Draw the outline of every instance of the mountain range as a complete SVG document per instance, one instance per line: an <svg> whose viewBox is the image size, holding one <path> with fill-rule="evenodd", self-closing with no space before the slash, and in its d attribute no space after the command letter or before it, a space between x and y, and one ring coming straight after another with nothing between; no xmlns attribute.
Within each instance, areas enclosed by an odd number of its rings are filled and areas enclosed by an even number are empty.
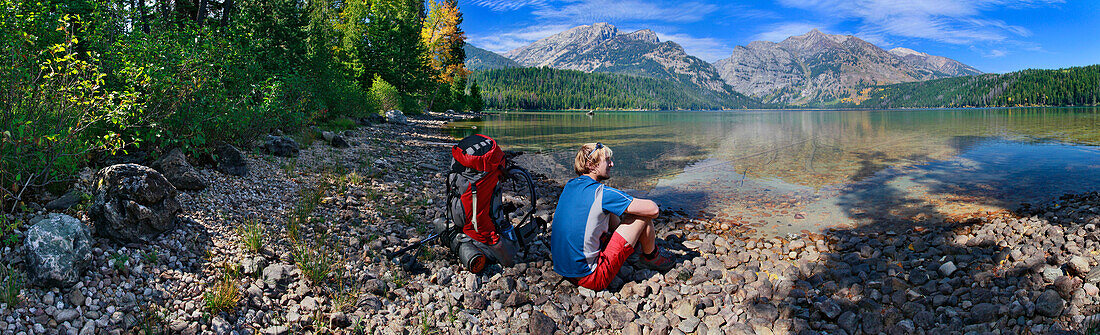
<svg viewBox="0 0 1100 335"><path fill-rule="evenodd" d="M803 104L811 102L825 102L849 97L862 87L979 74L978 70L956 61L903 48L898 48L888 51L851 35L829 35L815 29L805 34L788 38L778 43L763 41L752 42L745 46L736 46L730 57L715 62L721 77L737 91L769 103Z"/></svg>
<svg viewBox="0 0 1100 335"><path fill-rule="evenodd" d="M587 72L603 72L625 74L671 80L716 91L730 91L712 64L687 54L681 46L673 42L661 42L653 31L647 29L628 33L621 32L615 27L606 23L597 23L591 25L579 26L537 41L529 45L508 52L503 55L526 67L546 67Z"/></svg>
<svg viewBox="0 0 1100 335"><path fill-rule="evenodd" d="M654 32L647 29L624 33L608 23L596 23L572 28L508 52L502 55L467 45L467 67L474 70L516 67L537 67L622 74L669 80L722 93L748 96L765 103L798 105L834 101L856 96L861 88L872 86L978 74L983 72L957 61L904 48L896 48L888 51L851 35L829 35L815 29L805 34L788 38L780 42L756 41L744 46L736 46L730 57L712 64L690 55L680 45L670 41L662 42Z"/></svg>

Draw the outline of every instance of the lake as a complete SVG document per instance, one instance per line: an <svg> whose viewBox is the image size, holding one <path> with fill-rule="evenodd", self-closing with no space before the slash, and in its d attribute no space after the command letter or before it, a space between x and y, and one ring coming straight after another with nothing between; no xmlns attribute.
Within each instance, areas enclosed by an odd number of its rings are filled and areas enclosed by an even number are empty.
<svg viewBox="0 0 1100 335"><path fill-rule="evenodd" d="M865 110L845 111L752 111L596 112L594 116L579 112L497 112L481 120L451 123L450 132L457 139L476 132L494 137L504 149L528 151L518 159L528 169L562 182L573 177L572 158L580 144L599 141L613 149L615 166L608 184L626 190L634 196L654 199L666 210L689 218L703 229L721 231L739 227L750 233L768 235L809 232L871 224L912 226L977 212L1013 210L1021 204L1051 201L1063 194L1100 190L1100 111L1096 108L1004 108L990 109Z"/></svg>

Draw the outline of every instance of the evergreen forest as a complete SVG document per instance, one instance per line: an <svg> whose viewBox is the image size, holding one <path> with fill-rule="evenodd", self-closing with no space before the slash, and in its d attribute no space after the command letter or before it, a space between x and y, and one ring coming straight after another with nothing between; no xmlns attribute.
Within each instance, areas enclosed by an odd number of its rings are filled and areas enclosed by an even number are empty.
<svg viewBox="0 0 1100 335"><path fill-rule="evenodd" d="M471 77L478 83L487 108L494 109L546 109L550 110L583 109L673 110L678 109L705 110L759 108L759 103L731 90L719 92L662 79L609 73L588 73L572 70L561 70L543 67L539 68L512 68L478 71Z"/></svg>
<svg viewBox="0 0 1100 335"><path fill-rule="evenodd" d="M1039 106L1096 106L1100 101L1100 65L1050 70L1029 69L1005 74L986 74L871 87L865 96L852 102L835 105L840 107L881 108L982 107Z"/></svg>

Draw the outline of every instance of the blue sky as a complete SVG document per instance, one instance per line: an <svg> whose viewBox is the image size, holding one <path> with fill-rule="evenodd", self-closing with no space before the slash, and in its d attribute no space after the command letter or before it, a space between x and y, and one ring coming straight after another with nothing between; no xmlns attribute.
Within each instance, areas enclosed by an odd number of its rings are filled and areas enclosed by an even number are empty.
<svg viewBox="0 0 1100 335"><path fill-rule="evenodd" d="M670 40L683 46L688 53L712 62L729 56L735 46L758 40L780 41L788 36L802 34L814 28L830 34L851 34L887 49L902 47L955 59L986 72L1004 73L1029 68L1054 68L1100 64L1100 0L756 0L752 1L578 0L553 1L549 0L459 0L459 6L464 15L463 27L471 44L497 52L504 52L579 25L608 22L624 31L652 28L664 42Z"/></svg>

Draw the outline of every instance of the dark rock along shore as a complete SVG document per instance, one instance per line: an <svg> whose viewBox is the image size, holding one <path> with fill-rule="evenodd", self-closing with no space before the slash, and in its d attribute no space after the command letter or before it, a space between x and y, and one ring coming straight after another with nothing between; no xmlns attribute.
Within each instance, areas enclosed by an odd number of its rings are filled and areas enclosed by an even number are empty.
<svg viewBox="0 0 1100 335"><path fill-rule="evenodd" d="M442 178L450 157L445 143L454 141L439 130L452 115L409 116L408 125L380 124L343 133L351 148L338 149L322 142L302 143L297 157L280 157L244 150L249 172L243 177L224 174L211 167L196 167L209 186L201 191L179 191L181 210L177 226L146 242L121 244L98 236L92 237L92 259L80 281L68 289L26 286L17 305L0 304L0 333L114 334L158 329L170 333L281 334L304 333L358 333L381 334L464 333L793 334L1051 333L1060 330L1082 331L1096 322L1100 247L1100 193L1070 195L1053 202L1003 212L953 216L941 222L910 222L893 217L855 228L781 237L745 238L741 227L715 231L702 219L667 211L658 221L660 242L678 264L666 275L626 265L608 291L594 292L565 283L552 270L546 244L540 244L515 268L492 266L480 276L465 271L443 247L433 244L418 253L412 267L384 260L384 255L430 233L430 222L442 216ZM332 273L316 282L295 263L295 242L333 257ZM240 299L227 310L207 309L206 296L220 279L227 278ZM256 220L263 231L263 247L257 253L243 247L241 228L246 219ZM319 195L315 208L297 227L297 239L290 240L288 218L313 194ZM561 186L540 180L540 214L548 219ZM1 259L22 270L23 248L10 246L0 250ZM88 169L77 189L89 194L92 172ZM88 212L79 206L65 212L88 223Z"/></svg>

